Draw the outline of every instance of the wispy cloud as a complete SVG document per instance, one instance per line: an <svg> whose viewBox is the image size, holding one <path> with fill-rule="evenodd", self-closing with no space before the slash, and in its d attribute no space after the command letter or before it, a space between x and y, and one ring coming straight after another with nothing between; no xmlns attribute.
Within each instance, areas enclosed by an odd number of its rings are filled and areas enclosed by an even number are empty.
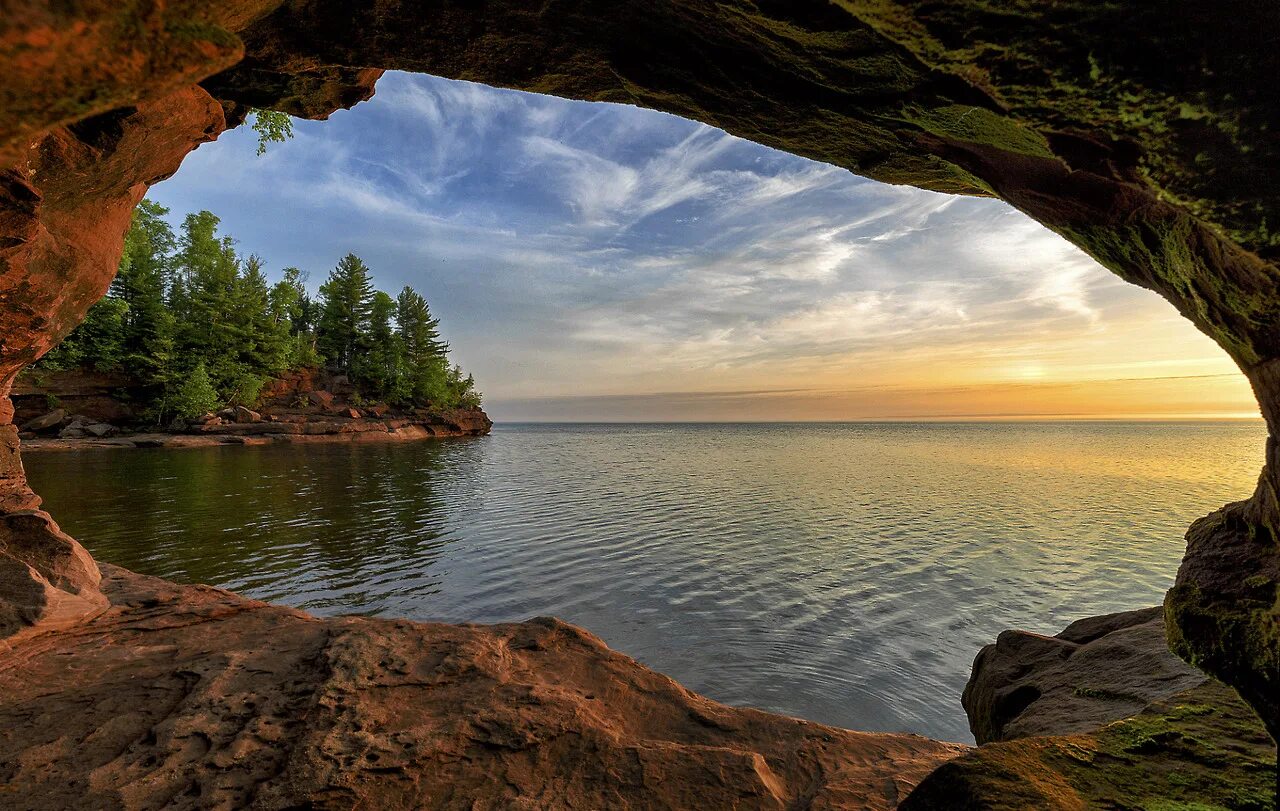
<svg viewBox="0 0 1280 811"><path fill-rule="evenodd" d="M850 382L903 388L1021 385L1030 380L1091 380L1129 376L1149 362L1173 373L1230 373L1225 357L1154 295L1123 284L1059 237L1001 203L871 183L839 169L772 151L702 125L630 107L572 102L420 76L388 74L373 100L323 122L296 122L296 138L255 160L252 133L235 131L194 153L180 173L153 193L178 214L206 207L222 215L226 230L277 268L293 263L308 269L317 283L341 254L353 249L369 262L383 288L414 284L429 296L462 362L475 370L498 416L518 400L672 391L848 389Z"/></svg>

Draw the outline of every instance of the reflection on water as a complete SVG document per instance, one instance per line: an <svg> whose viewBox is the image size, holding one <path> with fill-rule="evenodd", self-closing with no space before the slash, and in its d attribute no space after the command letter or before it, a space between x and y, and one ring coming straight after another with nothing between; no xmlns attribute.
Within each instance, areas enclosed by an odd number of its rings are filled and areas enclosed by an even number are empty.
<svg viewBox="0 0 1280 811"><path fill-rule="evenodd" d="M1229 424L797 425L503 425L490 438L391 445L332 445L31 455L26 461L32 482L60 523L101 559L175 580L213 584L327 614L357 612L449 621L504 621L551 613L585 626L621 650L714 698L857 729L904 730L952 740L971 740L958 699L976 649L1010 626L1052 633L1077 617L1157 603L1173 577L1190 520L1250 492L1260 466L1264 436L1260 423Z"/></svg>

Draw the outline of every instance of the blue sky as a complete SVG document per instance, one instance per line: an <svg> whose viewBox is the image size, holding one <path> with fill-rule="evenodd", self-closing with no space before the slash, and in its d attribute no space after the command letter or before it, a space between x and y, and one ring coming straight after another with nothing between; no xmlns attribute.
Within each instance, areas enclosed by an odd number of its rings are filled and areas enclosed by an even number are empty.
<svg viewBox="0 0 1280 811"><path fill-rule="evenodd" d="M372 267L378 286L393 292L410 283L428 297L460 362L475 374L497 419L819 419L1234 412L1251 408L1247 390L1224 355L1155 295L1121 282L1064 241L999 201L958 198L867 181L839 169L774 151L681 118L625 106L574 102L422 76L387 74L373 99L324 122L295 121L295 138L255 158L255 135L244 126L197 150L174 178L155 187L149 196L172 209L175 222L190 210L212 209L244 252L262 255L273 275L289 264L308 270L314 288L343 253L356 252Z"/></svg>

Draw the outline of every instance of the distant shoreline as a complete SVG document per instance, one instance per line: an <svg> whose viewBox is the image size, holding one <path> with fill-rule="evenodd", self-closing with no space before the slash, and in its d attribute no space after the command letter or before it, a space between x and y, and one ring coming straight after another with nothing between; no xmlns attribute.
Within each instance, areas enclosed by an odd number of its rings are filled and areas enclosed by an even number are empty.
<svg viewBox="0 0 1280 811"><path fill-rule="evenodd" d="M23 439L19 448L22 453L67 452L89 450L178 449L279 444L381 443L484 436L490 432L492 423L481 409L444 412L426 417L381 419L314 419L303 422L271 422L233 423L210 426L198 426L197 430L181 432L140 432L107 437L36 437Z"/></svg>

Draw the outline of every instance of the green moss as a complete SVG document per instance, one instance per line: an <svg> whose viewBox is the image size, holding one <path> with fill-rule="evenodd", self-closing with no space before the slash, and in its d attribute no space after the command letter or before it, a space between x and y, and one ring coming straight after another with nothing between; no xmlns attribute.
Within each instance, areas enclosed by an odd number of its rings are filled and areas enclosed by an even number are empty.
<svg viewBox="0 0 1280 811"><path fill-rule="evenodd" d="M240 39L234 34L216 25L211 24L196 20L185 20L167 24L165 29L167 34L180 42L209 42L223 49L236 49L240 47Z"/></svg>
<svg viewBox="0 0 1280 811"><path fill-rule="evenodd" d="M1034 737L985 745L952 761L929 776L901 807L905 811L962 807L1000 811L1086 808L1161 811L1274 811L1275 750L1255 714L1231 689L1210 680L1201 685L1091 734L1056 737Z"/></svg>
<svg viewBox="0 0 1280 811"><path fill-rule="evenodd" d="M1135 696L1125 693L1102 688L1096 688L1085 686L1078 686L1073 691L1076 696L1101 700L1128 701L1134 701L1138 700Z"/></svg>
<svg viewBox="0 0 1280 811"><path fill-rule="evenodd" d="M983 108L966 105L951 105L929 108L914 106L908 108L905 120L933 134L964 142L986 145L1013 153L1045 158L1055 158L1043 136L1033 130L1006 117Z"/></svg>

